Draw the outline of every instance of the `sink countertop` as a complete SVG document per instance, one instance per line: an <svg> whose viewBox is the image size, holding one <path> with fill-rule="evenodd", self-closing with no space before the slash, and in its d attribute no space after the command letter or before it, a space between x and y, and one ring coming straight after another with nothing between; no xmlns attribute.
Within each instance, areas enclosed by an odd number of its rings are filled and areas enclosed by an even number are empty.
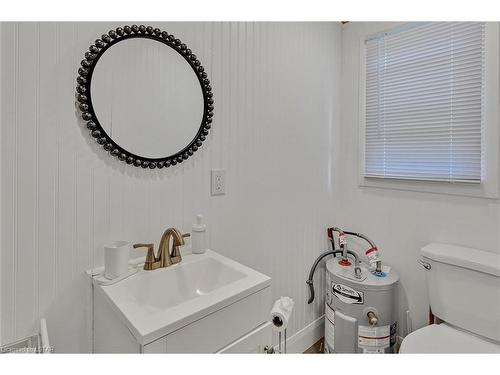
<svg viewBox="0 0 500 375"><path fill-rule="evenodd" d="M146 272L141 268L136 274L113 285L103 286L94 281L94 290L106 298L117 315L128 328L140 344L147 344L256 292L270 286L271 278L261 273L208 249L204 254L193 254L187 251L182 252L182 262L169 267Z"/></svg>

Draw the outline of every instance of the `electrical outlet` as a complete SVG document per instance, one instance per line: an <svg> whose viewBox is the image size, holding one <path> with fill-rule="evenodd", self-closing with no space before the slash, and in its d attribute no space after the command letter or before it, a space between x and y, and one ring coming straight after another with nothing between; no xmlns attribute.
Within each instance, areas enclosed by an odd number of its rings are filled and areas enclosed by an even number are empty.
<svg viewBox="0 0 500 375"><path fill-rule="evenodd" d="M211 194L212 196L217 195L223 195L225 194L226 186L225 170L223 169L212 169L211 174Z"/></svg>

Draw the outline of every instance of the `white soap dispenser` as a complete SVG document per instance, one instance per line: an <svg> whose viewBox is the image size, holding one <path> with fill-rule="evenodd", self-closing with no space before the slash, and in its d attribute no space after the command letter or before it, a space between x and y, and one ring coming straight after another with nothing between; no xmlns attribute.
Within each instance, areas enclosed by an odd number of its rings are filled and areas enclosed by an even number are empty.
<svg viewBox="0 0 500 375"><path fill-rule="evenodd" d="M191 239L192 251L193 254L202 254L206 251L207 247L207 239L206 226L203 222L203 217L200 213L196 217L196 223L192 227Z"/></svg>

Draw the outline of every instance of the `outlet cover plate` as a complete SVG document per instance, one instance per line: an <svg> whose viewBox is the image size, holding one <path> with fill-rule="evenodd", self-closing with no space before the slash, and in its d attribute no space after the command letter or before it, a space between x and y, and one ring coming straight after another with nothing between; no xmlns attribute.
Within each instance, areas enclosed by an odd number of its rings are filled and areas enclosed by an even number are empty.
<svg viewBox="0 0 500 375"><path fill-rule="evenodd" d="M219 195L224 195L226 190L226 174L224 169L212 169L211 172L211 194L212 196Z"/></svg>

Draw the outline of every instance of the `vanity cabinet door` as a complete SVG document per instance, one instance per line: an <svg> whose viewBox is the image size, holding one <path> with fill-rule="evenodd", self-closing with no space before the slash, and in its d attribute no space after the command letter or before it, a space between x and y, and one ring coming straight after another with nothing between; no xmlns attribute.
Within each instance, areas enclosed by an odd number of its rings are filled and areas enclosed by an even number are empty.
<svg viewBox="0 0 500 375"><path fill-rule="evenodd" d="M211 314L168 335L166 341L166 353L214 353L219 351L257 328L268 320L268 316L270 296L270 288L267 287L222 309Z"/></svg>
<svg viewBox="0 0 500 375"><path fill-rule="evenodd" d="M270 322L266 322L251 332L225 347L216 353L227 354L233 353L246 354L256 354L265 352L265 347L267 346L272 347L272 327Z"/></svg>

